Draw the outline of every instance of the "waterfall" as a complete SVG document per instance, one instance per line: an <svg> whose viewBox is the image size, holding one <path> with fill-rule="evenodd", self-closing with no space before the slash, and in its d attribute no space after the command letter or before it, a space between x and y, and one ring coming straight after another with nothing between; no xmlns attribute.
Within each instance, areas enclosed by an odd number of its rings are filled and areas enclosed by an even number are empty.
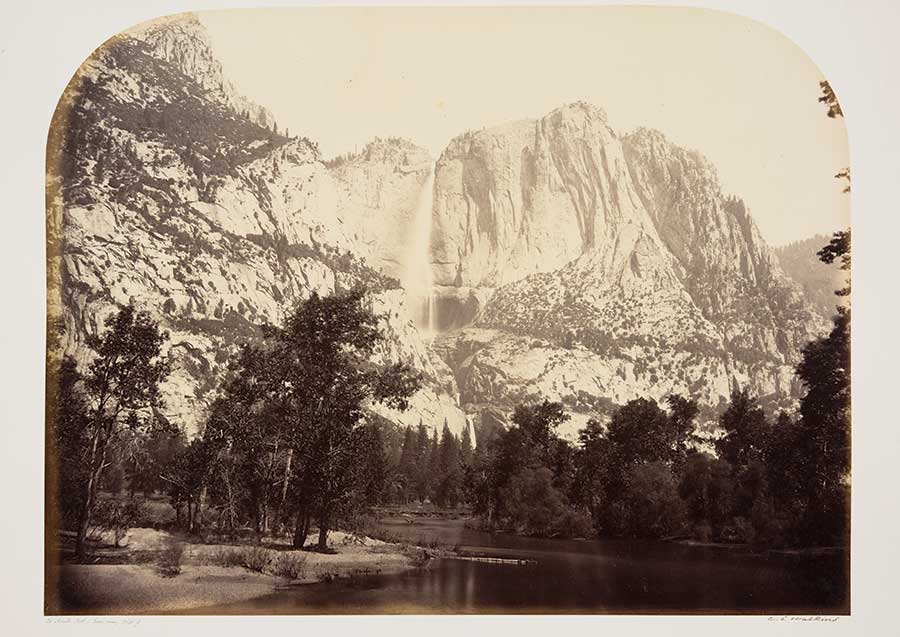
<svg viewBox="0 0 900 637"><path fill-rule="evenodd" d="M436 307L433 291L433 280L430 253L435 166L432 166L420 193L407 236L403 253L401 273L401 282L407 293L410 317L423 336L430 337L436 332Z"/></svg>

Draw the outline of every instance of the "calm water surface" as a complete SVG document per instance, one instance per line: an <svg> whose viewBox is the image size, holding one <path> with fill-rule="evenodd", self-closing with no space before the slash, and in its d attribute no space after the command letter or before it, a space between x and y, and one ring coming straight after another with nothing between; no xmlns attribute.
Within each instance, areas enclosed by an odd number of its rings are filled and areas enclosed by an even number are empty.
<svg viewBox="0 0 900 637"><path fill-rule="evenodd" d="M385 520L383 527L411 541L435 541L458 546L462 554L523 559L535 564L492 564L451 558L434 560L427 567L397 574L364 576L320 584L293 587L249 602L200 610L201 614L428 613L677 613L842 614L849 611L846 555L808 556L780 555L652 541L580 540L546 540L487 533L466 528L459 520L424 520L412 525L400 520Z"/></svg>

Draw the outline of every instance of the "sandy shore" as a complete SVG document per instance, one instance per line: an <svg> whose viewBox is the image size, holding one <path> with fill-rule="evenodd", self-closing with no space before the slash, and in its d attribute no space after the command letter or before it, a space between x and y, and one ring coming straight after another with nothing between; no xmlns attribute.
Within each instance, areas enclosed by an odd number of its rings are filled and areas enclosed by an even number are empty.
<svg viewBox="0 0 900 637"><path fill-rule="evenodd" d="M269 572L255 572L240 566L222 566L220 558L223 552L247 549L246 545L200 544L185 542L181 571L177 576L162 575L155 562L112 564L63 564L59 571L59 599L48 605L48 614L164 614L203 607L235 603L265 596L282 587L316 582L358 574L396 572L416 567L420 561L409 547L349 535L336 531L329 536L329 545L338 552L331 554L291 550L280 545L265 549L274 560L289 554L304 562L297 579L280 578ZM114 554L119 558L141 554L146 558L148 554L160 550L170 538L167 533L148 529L134 529L127 539L128 547L104 551L106 555Z"/></svg>

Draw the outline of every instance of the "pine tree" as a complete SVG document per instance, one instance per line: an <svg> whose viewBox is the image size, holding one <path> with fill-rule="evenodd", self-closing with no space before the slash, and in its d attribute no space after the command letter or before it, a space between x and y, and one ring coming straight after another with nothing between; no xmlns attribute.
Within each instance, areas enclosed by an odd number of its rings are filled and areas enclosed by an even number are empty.
<svg viewBox="0 0 900 637"><path fill-rule="evenodd" d="M469 430L468 421L461 435L460 448L460 457L461 461L465 466L469 466L472 464L473 454L474 454L472 440Z"/></svg>
<svg viewBox="0 0 900 637"><path fill-rule="evenodd" d="M427 491L429 499L433 502L435 499L436 489L438 482L436 474L440 466L440 449L437 429L434 429L429 448L429 453L427 463L428 468L426 478Z"/></svg>
<svg viewBox="0 0 900 637"><path fill-rule="evenodd" d="M416 461L415 484L415 496L422 503L429 494L429 478L430 442L427 429L420 419L417 430L416 439Z"/></svg>
<svg viewBox="0 0 900 637"><path fill-rule="evenodd" d="M416 435L412 428L407 426L405 430L400 459L398 464L397 471L400 490L399 497L405 503L414 495L417 470L417 448Z"/></svg>
<svg viewBox="0 0 900 637"><path fill-rule="evenodd" d="M445 418L438 453L438 467L435 473L437 483L435 491L435 502L440 506L456 506L460 499L460 491L462 483L462 469L460 461L460 443L450 430Z"/></svg>

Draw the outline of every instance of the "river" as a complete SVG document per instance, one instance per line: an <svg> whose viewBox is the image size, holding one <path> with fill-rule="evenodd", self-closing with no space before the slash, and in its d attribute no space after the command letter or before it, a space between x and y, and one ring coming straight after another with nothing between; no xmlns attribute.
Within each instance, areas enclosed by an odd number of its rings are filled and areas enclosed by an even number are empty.
<svg viewBox="0 0 900 637"><path fill-rule="evenodd" d="M846 554L793 555L655 541L534 539L467 529L461 520L421 519L414 524L398 519L382 521L386 530L411 541L433 541L457 546L461 555L511 558L529 562L524 564L490 563L454 558L435 559L426 567L396 574L369 575L325 583L293 587L249 602L201 610L205 614L234 614L505 613L650 613L845 614L850 611Z"/></svg>

